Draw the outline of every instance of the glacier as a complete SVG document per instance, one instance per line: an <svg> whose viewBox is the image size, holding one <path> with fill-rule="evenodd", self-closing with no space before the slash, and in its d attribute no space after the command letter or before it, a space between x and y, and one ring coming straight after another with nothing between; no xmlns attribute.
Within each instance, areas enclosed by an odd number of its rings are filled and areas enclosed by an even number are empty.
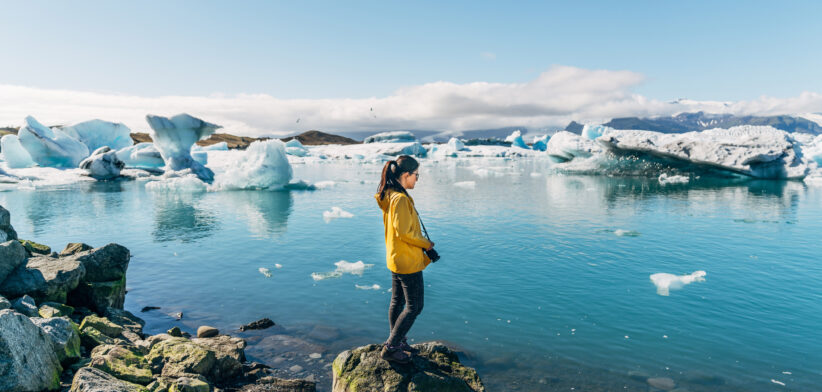
<svg viewBox="0 0 822 392"><path fill-rule="evenodd" d="M19 140L17 135L11 134L3 136L0 140L0 151L2 152L2 156L9 168L15 169L20 168L28 168L36 165L28 152L24 149Z"/></svg>
<svg viewBox="0 0 822 392"><path fill-rule="evenodd" d="M20 128L18 132L18 139L23 148L27 151L34 162L41 166L61 168L77 168L79 163L89 155L89 149L85 144L67 134L59 129L51 129L41 124L33 116L26 116L26 125Z"/></svg>
<svg viewBox="0 0 822 392"><path fill-rule="evenodd" d="M90 176L98 180L109 180L120 176L121 170L125 167L125 163L118 158L116 152L107 146L103 146L94 151L91 155L80 163L79 168L87 170Z"/></svg>
<svg viewBox="0 0 822 392"><path fill-rule="evenodd" d="M210 183L214 180L214 172L194 159L191 154L192 147L196 142L209 136L222 127L185 114L180 114L169 118L147 114L146 119L151 129L150 134L156 148L164 160L166 171L178 171L191 169L192 173L205 182Z"/></svg>
<svg viewBox="0 0 822 392"><path fill-rule="evenodd" d="M130 135L131 131L128 127L121 123L116 123L96 119L83 122L74 125L61 128L64 133L81 142L87 146L90 151L94 151L102 147L106 146L114 150L125 148L133 145L133 141Z"/></svg>

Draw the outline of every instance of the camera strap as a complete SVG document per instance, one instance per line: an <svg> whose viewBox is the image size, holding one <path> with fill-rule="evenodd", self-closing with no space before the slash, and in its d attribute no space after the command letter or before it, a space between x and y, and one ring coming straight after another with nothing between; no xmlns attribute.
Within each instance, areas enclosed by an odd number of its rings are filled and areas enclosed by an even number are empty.
<svg viewBox="0 0 822 392"><path fill-rule="evenodd" d="M416 208L412 202L412 205L418 217L418 219L420 223L424 233L427 239L432 242L428 234L420 215Z"/></svg>

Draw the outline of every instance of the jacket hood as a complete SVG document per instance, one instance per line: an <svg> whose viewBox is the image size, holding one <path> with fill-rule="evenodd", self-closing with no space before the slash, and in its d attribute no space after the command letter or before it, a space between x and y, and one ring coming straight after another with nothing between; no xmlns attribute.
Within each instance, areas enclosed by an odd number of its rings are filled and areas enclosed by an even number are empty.
<svg viewBox="0 0 822 392"><path fill-rule="evenodd" d="M392 198L399 197L411 197L399 192L391 190L388 190L385 195L385 199L380 199L379 193L375 194L375 198L380 208L384 212L388 212Z"/></svg>

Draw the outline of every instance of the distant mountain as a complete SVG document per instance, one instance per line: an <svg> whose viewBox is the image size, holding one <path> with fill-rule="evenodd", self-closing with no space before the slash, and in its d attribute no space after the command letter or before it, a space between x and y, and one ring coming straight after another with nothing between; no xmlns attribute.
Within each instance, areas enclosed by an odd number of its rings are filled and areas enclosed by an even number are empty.
<svg viewBox="0 0 822 392"><path fill-rule="evenodd" d="M280 139L285 142L295 138L303 145L316 145L339 144L345 145L354 144L359 144L359 141L347 137L326 133L314 130L311 130L295 136Z"/></svg>
<svg viewBox="0 0 822 392"><path fill-rule="evenodd" d="M222 142L226 142L229 149L245 149L251 143L258 140L267 140L271 138L258 138L230 135L232 134L218 133L213 134L207 139L199 141L195 144L202 146L208 146ZM148 133L131 133L131 137L135 144L145 142L152 142L152 139Z"/></svg>
<svg viewBox="0 0 822 392"><path fill-rule="evenodd" d="M665 133L681 133L693 131L700 131L715 128L728 128L741 125L752 125L769 126L789 132L807 133L817 135L822 134L822 125L804 118L785 115L771 116L737 116L729 114L713 114L701 112L695 113L684 113L670 117L643 118L633 117L616 118L603 125L616 129L647 130ZM582 128L577 122L571 122L566 129L571 132L580 133Z"/></svg>

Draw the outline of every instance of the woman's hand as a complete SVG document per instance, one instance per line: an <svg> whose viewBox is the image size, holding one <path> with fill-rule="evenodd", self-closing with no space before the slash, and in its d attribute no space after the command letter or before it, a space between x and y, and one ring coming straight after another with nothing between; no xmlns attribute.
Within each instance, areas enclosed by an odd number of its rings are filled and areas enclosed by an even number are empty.
<svg viewBox="0 0 822 392"><path fill-rule="evenodd" d="M432 250L434 248L434 244L432 241L431 244L426 250Z"/></svg>

